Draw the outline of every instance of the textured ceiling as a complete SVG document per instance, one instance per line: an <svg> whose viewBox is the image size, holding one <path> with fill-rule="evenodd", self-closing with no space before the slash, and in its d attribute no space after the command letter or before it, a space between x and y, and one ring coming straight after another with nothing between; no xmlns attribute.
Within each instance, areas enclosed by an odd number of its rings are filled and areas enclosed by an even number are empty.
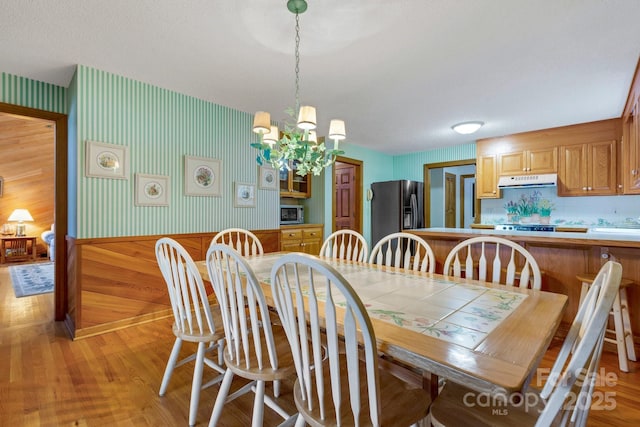
<svg viewBox="0 0 640 427"><path fill-rule="evenodd" d="M640 52L640 0L309 0L309 8L301 17L300 102L318 107L319 134L326 135L330 118L342 118L347 122L347 142L389 153L406 153L471 142L475 139L610 118L620 117ZM76 64L82 64L245 111L270 110L273 119L285 119L284 109L294 105L294 17L286 8L286 0L135 0L3 0L0 16L0 70L67 87ZM487 124L474 136L455 135L449 126L465 120L481 120Z"/></svg>

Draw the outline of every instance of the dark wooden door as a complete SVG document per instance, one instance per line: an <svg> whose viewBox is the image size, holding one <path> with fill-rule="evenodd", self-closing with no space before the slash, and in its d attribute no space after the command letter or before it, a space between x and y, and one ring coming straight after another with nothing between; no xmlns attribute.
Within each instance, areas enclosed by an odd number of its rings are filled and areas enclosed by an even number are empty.
<svg viewBox="0 0 640 427"><path fill-rule="evenodd" d="M335 230L346 229L357 230L356 217L358 210L356 206L356 180L355 173L356 169L355 165L335 162Z"/></svg>
<svg viewBox="0 0 640 427"><path fill-rule="evenodd" d="M456 175L449 173L445 173L445 228L456 228Z"/></svg>

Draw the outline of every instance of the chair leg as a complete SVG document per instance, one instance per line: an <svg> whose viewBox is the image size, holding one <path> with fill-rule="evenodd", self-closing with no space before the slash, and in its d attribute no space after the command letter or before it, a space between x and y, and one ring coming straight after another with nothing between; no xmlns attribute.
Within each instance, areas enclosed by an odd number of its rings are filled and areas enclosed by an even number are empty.
<svg viewBox="0 0 640 427"><path fill-rule="evenodd" d="M215 427L217 424L221 415L224 405L226 401L233 378L234 374L229 368L225 372L223 380L220 386L212 412L212 414L209 423L209 427Z"/></svg>
<svg viewBox="0 0 640 427"><path fill-rule="evenodd" d="M299 414L296 421L295 426L296 427L303 427L305 426L305 422L304 417L300 414Z"/></svg>
<svg viewBox="0 0 640 427"><path fill-rule="evenodd" d="M180 338L176 338L163 376L159 393L159 396L164 396L170 380L178 359L181 347L182 341Z"/></svg>
<svg viewBox="0 0 640 427"><path fill-rule="evenodd" d="M264 402L265 388L265 381L258 380L256 383L255 390L254 406L253 411L252 427L262 427L263 423Z"/></svg>
<svg viewBox="0 0 640 427"><path fill-rule="evenodd" d="M194 426L196 422L197 413L199 402L199 396L202 383L202 379L206 346L204 342L198 344L196 359L195 362L191 393L189 417L189 425Z"/></svg>
<svg viewBox="0 0 640 427"><path fill-rule="evenodd" d="M625 337L625 343L627 354L628 359L633 361L637 361L635 351L633 337L633 333L631 327L630 315L629 311L629 307L626 290L624 287L619 290L620 299L623 328L623 333Z"/></svg>
<svg viewBox="0 0 640 427"><path fill-rule="evenodd" d="M624 372L629 372L629 369L626 349L621 310L620 299L620 294L619 292L614 301L612 310L614 319L614 323L615 341L617 348L620 370Z"/></svg>

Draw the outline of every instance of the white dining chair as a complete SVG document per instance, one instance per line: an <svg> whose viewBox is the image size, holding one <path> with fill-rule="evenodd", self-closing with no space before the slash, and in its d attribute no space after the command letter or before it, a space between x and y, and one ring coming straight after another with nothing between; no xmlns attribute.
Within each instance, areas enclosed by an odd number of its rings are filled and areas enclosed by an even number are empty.
<svg viewBox="0 0 640 427"><path fill-rule="evenodd" d="M189 426L195 425L199 400L200 390L220 382L225 371L223 366L222 353L224 335L219 307L210 305L201 275L188 252L176 241L170 238L164 237L156 241L155 250L158 265L166 283L174 317L173 332L176 338L162 380L159 395L164 396L175 368L195 360L189 411ZM184 341L198 344L196 352L178 361L182 345ZM202 386L204 364L210 367L220 374ZM218 351L217 362L207 357L206 354L214 350Z"/></svg>
<svg viewBox="0 0 640 427"><path fill-rule="evenodd" d="M344 229L334 232L325 239L320 251L320 256L351 261L367 262L369 251L368 245L364 237L359 233L355 231L347 229Z"/></svg>
<svg viewBox="0 0 640 427"><path fill-rule="evenodd" d="M530 386L522 393L515 395L494 396L486 401L486 396L448 380L443 389L431 406L431 420L434 426L458 426L462 425L485 426L541 426L560 425L585 426L587 421L604 341L604 336L610 311L619 289L623 269L619 263L609 261L602 267L578 311L560 351L543 387L539 391Z"/></svg>
<svg viewBox="0 0 640 427"><path fill-rule="evenodd" d="M230 246L240 253L243 256L262 255L264 252L262 244L258 237L255 234L248 230L239 228L229 228L219 232L212 238L211 245L219 243L225 244Z"/></svg>
<svg viewBox="0 0 640 427"><path fill-rule="evenodd" d="M433 273L435 270L435 257L432 249L424 240L417 236L409 233L401 232L397 232L388 235L379 240L372 249L369 262L380 265L391 266L408 270L420 271Z"/></svg>
<svg viewBox="0 0 640 427"><path fill-rule="evenodd" d="M292 253L283 256L274 264L271 274L272 295L294 357L297 379L294 385L294 398L299 414L296 426L303 426L305 422L312 426L339 425L345 426L372 425L404 426L415 425L427 416L430 397L422 388L412 388L406 383L379 367L375 335L371 321L363 304L353 289L342 275L324 261L306 254ZM344 351L340 351L342 344L344 339Z"/></svg>
<svg viewBox="0 0 640 427"><path fill-rule="evenodd" d="M487 281L488 272L492 273L491 282L512 286L516 284L521 287L526 287L530 285L532 289L541 290L541 272L535 259L526 249L519 244L503 238L491 236L481 236L464 240L451 249L444 263L443 274L462 278L463 271L466 278L477 279L483 281Z"/></svg>
<svg viewBox="0 0 640 427"><path fill-rule="evenodd" d="M252 421L252 426L259 427L263 425L263 412L265 404L291 424L296 420L279 406L265 391L265 382L274 382L274 396L279 397L279 381L291 377L295 374L293 361L285 333L281 325L272 325L267 304L259 282L249 265L239 252L224 244L214 244L209 247L206 257L207 270L220 306L224 327L226 344L224 352L224 360L227 368L214 405L209 426L216 426L221 416L224 406L238 397L251 391L255 393ZM228 394L235 375L250 381L233 393Z"/></svg>

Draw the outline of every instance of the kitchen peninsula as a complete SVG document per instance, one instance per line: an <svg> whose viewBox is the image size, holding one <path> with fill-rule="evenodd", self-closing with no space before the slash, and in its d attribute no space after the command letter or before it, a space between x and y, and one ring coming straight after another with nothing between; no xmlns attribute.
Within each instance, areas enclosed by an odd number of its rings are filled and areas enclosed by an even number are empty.
<svg viewBox="0 0 640 427"><path fill-rule="evenodd" d="M407 231L423 238L433 249L437 261L436 272L441 274L445 257L453 247L462 240L483 235L499 236L518 243L525 247L535 258L540 268L544 272L542 280L542 290L565 294L570 298L562 321L570 323L577 312L581 286L575 275L586 272L597 272L606 261L614 259L623 265L623 277L633 280L634 284L628 290L632 328L636 337L640 331L640 266L640 234L564 232L543 232L503 231L487 229L426 228Z"/></svg>

